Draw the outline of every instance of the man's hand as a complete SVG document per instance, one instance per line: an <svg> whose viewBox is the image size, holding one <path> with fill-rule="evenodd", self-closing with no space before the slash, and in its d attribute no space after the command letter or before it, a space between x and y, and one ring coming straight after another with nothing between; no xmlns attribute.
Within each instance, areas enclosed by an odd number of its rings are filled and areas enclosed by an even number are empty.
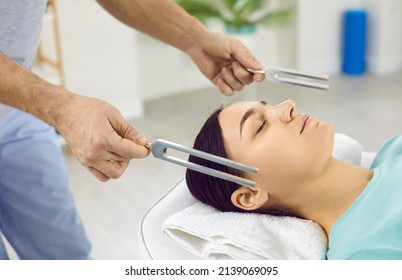
<svg viewBox="0 0 402 280"><path fill-rule="evenodd" d="M134 158L144 158L151 152L145 146L147 142L146 138L128 124L117 109L104 101L74 94L63 88L53 85L16 63L0 52L0 102L27 112L56 128L65 138L67 143L82 165L91 171L100 181L106 181L111 178L117 178L121 176L127 167L130 160Z"/></svg>
<svg viewBox="0 0 402 280"><path fill-rule="evenodd" d="M65 104L65 108L60 112L56 127L65 138L68 145L83 166L84 166L97 178L102 181L120 177L126 169L131 159L136 158L143 158L149 155L150 150L146 148L147 139L143 136L123 118L119 111L114 107L103 101L96 99L82 96L74 95L71 102Z"/></svg>
<svg viewBox="0 0 402 280"><path fill-rule="evenodd" d="M246 68L257 70L263 69L263 66L257 61L248 48L245 47L239 40L217 33L209 31L205 31L191 47L186 51L204 75L220 88L221 94L230 95L237 91L243 90L244 86L256 81L261 81L265 78L263 74L253 74L247 71Z"/></svg>

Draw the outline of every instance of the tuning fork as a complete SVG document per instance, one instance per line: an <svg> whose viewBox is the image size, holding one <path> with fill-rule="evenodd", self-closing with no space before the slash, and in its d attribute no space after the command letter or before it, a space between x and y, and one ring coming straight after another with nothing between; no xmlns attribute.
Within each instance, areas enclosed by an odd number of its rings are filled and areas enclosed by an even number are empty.
<svg viewBox="0 0 402 280"><path fill-rule="evenodd" d="M256 186L256 182L237 176L220 171L197 164L173 156L167 154L167 150L170 149L185 153L230 167L234 168L240 171L256 174L259 170L258 168L245 165L241 163L234 161L198 150L190 148L180 144L161 139L159 139L153 142L148 142L147 147L149 147L154 157L163 160L209 175L239 184L239 185L253 188Z"/></svg>
<svg viewBox="0 0 402 280"><path fill-rule="evenodd" d="M259 73L265 75L267 80L274 82L278 82L290 84L312 88L316 89L327 90L329 89L329 85L325 83L319 81L326 81L329 79L329 75L323 74L309 73L302 71L284 68L273 67L269 67L262 70L258 70L246 69L250 72L255 74Z"/></svg>

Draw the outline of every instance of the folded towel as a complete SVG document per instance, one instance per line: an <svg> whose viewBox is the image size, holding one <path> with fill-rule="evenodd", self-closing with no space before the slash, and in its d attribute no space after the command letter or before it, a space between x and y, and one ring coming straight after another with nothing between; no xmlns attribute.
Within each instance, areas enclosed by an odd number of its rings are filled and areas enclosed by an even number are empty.
<svg viewBox="0 0 402 280"><path fill-rule="evenodd" d="M163 225L163 232L178 243L184 249L203 259L273 259L277 260L288 259L325 259L327 244L327 238L323 229L313 221L291 217L275 216L262 214L248 213L220 212L211 206L199 202L177 213L166 219ZM357 141L343 134L336 134L334 144L333 155L337 158L355 164L359 166L362 154L362 147Z"/></svg>
<svg viewBox="0 0 402 280"><path fill-rule="evenodd" d="M210 206L197 201L195 204L169 217L163 224L163 231L185 249L203 259L273 259L277 260L292 259L325 259L327 244L327 238L323 229L313 221L290 217L282 217L262 214L246 213L222 212Z"/></svg>

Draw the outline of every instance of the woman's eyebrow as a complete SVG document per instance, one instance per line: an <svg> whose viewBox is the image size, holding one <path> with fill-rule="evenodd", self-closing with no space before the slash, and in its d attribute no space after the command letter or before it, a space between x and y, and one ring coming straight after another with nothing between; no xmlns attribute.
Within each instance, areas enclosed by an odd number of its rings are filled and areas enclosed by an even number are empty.
<svg viewBox="0 0 402 280"><path fill-rule="evenodd" d="M256 112L254 108L250 108L243 116L241 119L240 124L240 137L242 137L242 131L244 124L248 118L255 114ZM260 101L260 102L262 105L266 105L268 104L264 101Z"/></svg>
<svg viewBox="0 0 402 280"><path fill-rule="evenodd" d="M255 114L256 112L254 108L250 108L243 116L240 121L240 137L242 137L242 131L244 124L248 118Z"/></svg>

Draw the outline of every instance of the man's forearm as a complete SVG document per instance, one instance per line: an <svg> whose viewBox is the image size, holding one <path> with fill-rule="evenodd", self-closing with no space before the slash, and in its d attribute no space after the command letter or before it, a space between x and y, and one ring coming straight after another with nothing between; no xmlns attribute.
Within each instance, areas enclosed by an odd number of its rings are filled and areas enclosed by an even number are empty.
<svg viewBox="0 0 402 280"><path fill-rule="evenodd" d="M206 30L203 24L195 18L186 13L182 8L171 0L96 0L101 5L115 17L129 26L186 52L190 47L196 43L197 34Z"/></svg>
<svg viewBox="0 0 402 280"><path fill-rule="evenodd" d="M29 113L51 125L55 126L58 116L58 109L73 95L66 90L51 84L42 79L15 62L2 53L0 51L0 103L2 103Z"/></svg>

